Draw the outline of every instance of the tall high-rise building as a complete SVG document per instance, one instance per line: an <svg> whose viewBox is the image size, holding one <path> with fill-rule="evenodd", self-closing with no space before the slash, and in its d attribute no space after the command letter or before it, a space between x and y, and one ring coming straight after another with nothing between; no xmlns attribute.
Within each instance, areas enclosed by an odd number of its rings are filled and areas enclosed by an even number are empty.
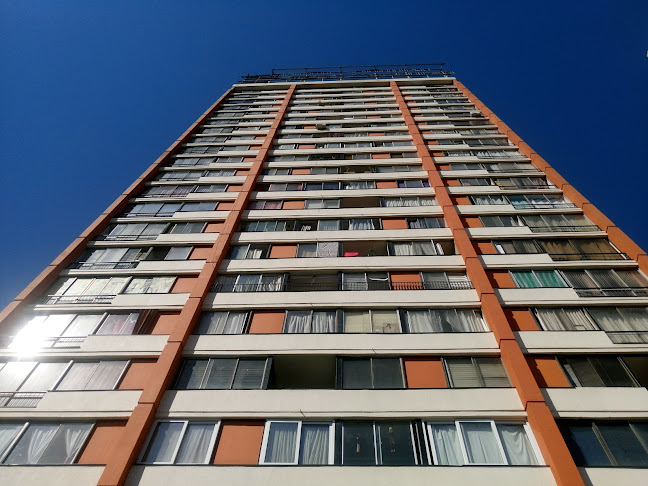
<svg viewBox="0 0 648 486"><path fill-rule="evenodd" d="M2 313L0 356L0 481L1 485L156 486L163 484L300 485L484 484L506 486L648 485L648 256L439 64L286 70L244 78L225 93Z"/></svg>

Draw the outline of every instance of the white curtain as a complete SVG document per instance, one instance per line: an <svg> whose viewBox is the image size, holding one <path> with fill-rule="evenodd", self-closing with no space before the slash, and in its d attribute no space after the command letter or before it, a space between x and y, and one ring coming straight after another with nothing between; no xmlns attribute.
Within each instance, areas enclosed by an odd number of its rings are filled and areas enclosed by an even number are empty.
<svg viewBox="0 0 648 486"><path fill-rule="evenodd" d="M67 366L67 363L40 363L20 388L20 392L44 392L49 390L60 376Z"/></svg>
<svg viewBox="0 0 648 486"><path fill-rule="evenodd" d="M200 322L198 326L198 334L222 334L224 329L228 314L227 312L205 312L202 316Z"/></svg>
<svg viewBox="0 0 648 486"><path fill-rule="evenodd" d="M303 424L302 429L300 450L299 459L299 464L316 465L328 464L329 448L329 425L325 424Z"/></svg>
<svg viewBox="0 0 648 486"><path fill-rule="evenodd" d="M65 447L65 452L66 456L64 462L66 464L71 464L82 446L85 442L93 425L89 424L66 424L60 426L64 435Z"/></svg>
<svg viewBox="0 0 648 486"><path fill-rule="evenodd" d="M472 464L503 464L504 462L499 449L496 438L489 422L462 422L460 424L467 452L468 462Z"/></svg>
<svg viewBox="0 0 648 486"><path fill-rule="evenodd" d="M509 465L536 465L537 461L533 452L528 438L522 425L510 424L498 424L497 427Z"/></svg>
<svg viewBox="0 0 648 486"><path fill-rule="evenodd" d="M93 375L84 388L86 390L110 390L114 389L128 362L126 361L102 361L99 364Z"/></svg>
<svg viewBox="0 0 648 486"><path fill-rule="evenodd" d="M439 332L437 324L433 321L429 311L425 310L407 310L405 313L408 329L410 333L428 333Z"/></svg>
<svg viewBox="0 0 648 486"><path fill-rule="evenodd" d="M170 291L171 287L175 281L175 277L154 277L149 288L148 287L147 293L167 293Z"/></svg>
<svg viewBox="0 0 648 486"><path fill-rule="evenodd" d="M63 334L63 336L86 336L92 333L99 323L102 317L102 314L81 314L76 317L71 325L67 328Z"/></svg>
<svg viewBox="0 0 648 486"><path fill-rule="evenodd" d="M173 453L180 438L184 424L181 422L159 422L156 429L143 460L145 463L170 463L173 459Z"/></svg>
<svg viewBox="0 0 648 486"><path fill-rule="evenodd" d="M278 422L271 422L267 442L266 454L264 463L287 463L291 464L295 462L295 454L297 439L297 432L298 424L295 422L286 423Z"/></svg>
<svg viewBox="0 0 648 486"><path fill-rule="evenodd" d="M311 333L311 311L287 311L286 316L285 333Z"/></svg>
<svg viewBox="0 0 648 486"><path fill-rule="evenodd" d="M188 425L180 448L175 461L176 464L205 464L208 460L207 455L215 425L211 424L194 423Z"/></svg>
<svg viewBox="0 0 648 486"><path fill-rule="evenodd" d="M463 465L464 462L460 447L455 424L436 424L430 425L432 439L434 444L436 455L436 465Z"/></svg>
<svg viewBox="0 0 648 486"><path fill-rule="evenodd" d="M340 228L340 224L339 220L320 220L318 223L317 230L320 231L332 231L339 230Z"/></svg>
<svg viewBox="0 0 648 486"><path fill-rule="evenodd" d="M435 244L431 241L416 241L412 243L414 255L418 255L431 256L438 254Z"/></svg>
<svg viewBox="0 0 648 486"><path fill-rule="evenodd" d="M91 362L87 363L82 362L78 363L74 363L57 387L57 390L83 390L91 378L98 366L98 362Z"/></svg>
<svg viewBox="0 0 648 486"><path fill-rule="evenodd" d="M224 327L221 334L242 334L246 323L247 317L247 312L230 312L228 316Z"/></svg>
<svg viewBox="0 0 648 486"><path fill-rule="evenodd" d="M316 333L330 333L335 332L336 316L336 312L318 311L314 311L312 317L311 332Z"/></svg>
<svg viewBox="0 0 648 486"><path fill-rule="evenodd" d="M18 445L11 454L9 463L15 463L10 459L18 450L26 447L26 458L23 454L23 461L18 463L29 464L37 464L40 458L56 433L59 425L31 425L24 436L21 439Z"/></svg>
<svg viewBox="0 0 648 486"><path fill-rule="evenodd" d="M374 225L373 220L369 219L351 219L349 222L349 230L374 230Z"/></svg>
<svg viewBox="0 0 648 486"><path fill-rule="evenodd" d="M394 251L395 256L411 256L416 255L413 246L413 242L395 242L391 244Z"/></svg>

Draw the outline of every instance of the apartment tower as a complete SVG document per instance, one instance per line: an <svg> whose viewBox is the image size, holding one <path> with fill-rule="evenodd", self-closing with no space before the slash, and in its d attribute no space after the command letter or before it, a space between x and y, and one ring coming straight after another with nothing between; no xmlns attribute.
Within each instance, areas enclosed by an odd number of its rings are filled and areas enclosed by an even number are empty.
<svg viewBox="0 0 648 486"><path fill-rule="evenodd" d="M156 486L163 484L301 485L488 484L506 486L648 484L648 256L440 64L277 70L268 75L245 76L222 96L2 312L0 366L0 481L3 485Z"/></svg>

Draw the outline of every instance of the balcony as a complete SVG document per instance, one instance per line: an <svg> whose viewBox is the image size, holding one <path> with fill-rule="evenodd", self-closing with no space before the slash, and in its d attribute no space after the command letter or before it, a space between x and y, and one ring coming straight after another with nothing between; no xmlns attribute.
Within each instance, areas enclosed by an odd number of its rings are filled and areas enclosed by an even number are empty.
<svg viewBox="0 0 648 486"><path fill-rule="evenodd" d="M613 252L590 252L588 253L547 253L553 261L580 261L585 260L589 261L604 260L628 260L629 258L625 253Z"/></svg>
<svg viewBox="0 0 648 486"><path fill-rule="evenodd" d="M110 304L117 295L102 294L96 295L83 294L85 295L47 295L43 300L42 304L48 305L53 304Z"/></svg>
<svg viewBox="0 0 648 486"><path fill-rule="evenodd" d="M585 232L600 231L599 227L595 225L541 225L539 226L527 226L531 231L535 233L556 232Z"/></svg>
<svg viewBox="0 0 648 486"><path fill-rule="evenodd" d="M626 287L604 288L581 288L573 287L579 297L648 297L648 287Z"/></svg>
<svg viewBox="0 0 648 486"><path fill-rule="evenodd" d="M351 282L326 281L318 282L301 282L297 280L286 279L282 281L267 283L248 283L242 284L227 282L218 282L212 286L211 291L216 292L309 292L332 291L364 291L387 290L468 290L474 288L470 281L430 282L395 282L385 281Z"/></svg>

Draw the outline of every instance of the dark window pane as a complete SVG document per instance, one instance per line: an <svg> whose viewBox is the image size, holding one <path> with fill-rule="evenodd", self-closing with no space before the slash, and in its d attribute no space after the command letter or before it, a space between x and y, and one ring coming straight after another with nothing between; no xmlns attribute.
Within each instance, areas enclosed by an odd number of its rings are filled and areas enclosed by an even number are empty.
<svg viewBox="0 0 648 486"><path fill-rule="evenodd" d="M590 358L595 368L606 386L629 387L635 386L634 382L617 357L598 357L596 358Z"/></svg>
<svg viewBox="0 0 648 486"><path fill-rule="evenodd" d="M410 424L409 422L380 422L378 426L380 437L380 455L383 465L412 465L416 464L413 446Z"/></svg>
<svg viewBox="0 0 648 486"><path fill-rule="evenodd" d="M625 467L640 466L648 466L648 455L635 435L628 424L607 424L603 423L597 425L599 430L609 449L619 466Z"/></svg>
<svg viewBox="0 0 648 486"><path fill-rule="evenodd" d="M375 465L375 452L373 426L373 422L345 422L343 425L343 454L342 461L344 465Z"/></svg>
<svg viewBox="0 0 648 486"><path fill-rule="evenodd" d="M380 358L372 360L373 368L373 388L382 389L403 388L404 386L400 362L400 359L396 358Z"/></svg>
<svg viewBox="0 0 648 486"><path fill-rule="evenodd" d="M203 387L206 389L229 389L231 385L234 372L237 360L233 358L231 359L212 359L206 382Z"/></svg>
<svg viewBox="0 0 648 486"><path fill-rule="evenodd" d="M601 378L592 364L587 358L581 357L575 357L573 358L567 358L566 361L568 365L574 373L581 386L588 387L602 387L604 384Z"/></svg>
<svg viewBox="0 0 648 486"><path fill-rule="evenodd" d="M371 366L370 359L349 359L343 361L343 368L342 372L343 380L342 387L345 389L367 389L372 388L371 377Z"/></svg>
<svg viewBox="0 0 648 486"><path fill-rule="evenodd" d="M266 361L265 359L240 359L236 372L232 389L260 389L263 383L264 373Z"/></svg>
<svg viewBox="0 0 648 486"><path fill-rule="evenodd" d="M201 385L207 366L208 360L204 359L202 360L186 360L182 369L176 385L176 389L199 389Z"/></svg>
<svg viewBox="0 0 648 486"><path fill-rule="evenodd" d="M585 424L581 425L570 425L563 428L563 432L568 446L578 466L611 466L610 461L594 432L591 424Z"/></svg>

